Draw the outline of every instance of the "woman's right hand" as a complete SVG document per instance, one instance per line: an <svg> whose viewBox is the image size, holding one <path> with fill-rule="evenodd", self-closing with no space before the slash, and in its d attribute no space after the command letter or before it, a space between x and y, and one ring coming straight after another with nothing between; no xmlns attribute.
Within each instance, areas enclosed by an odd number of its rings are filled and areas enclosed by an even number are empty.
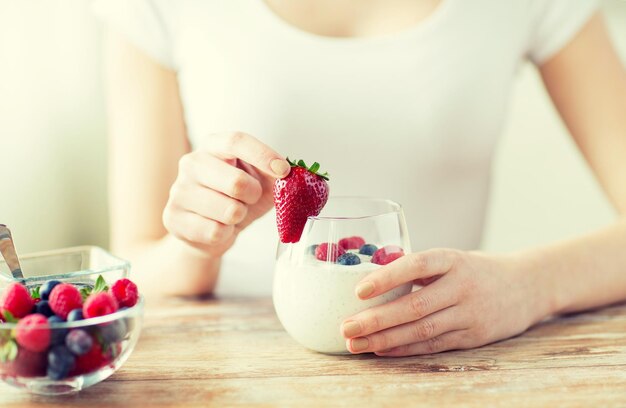
<svg viewBox="0 0 626 408"><path fill-rule="evenodd" d="M178 176L170 190L169 199L163 213L163 224L172 235L209 255L218 257L231 247L240 231L273 207L273 184L275 180L286 176L290 170L290 165L282 156L252 136L241 132L229 132L209 136L209 144L183 156L179 162Z"/></svg>

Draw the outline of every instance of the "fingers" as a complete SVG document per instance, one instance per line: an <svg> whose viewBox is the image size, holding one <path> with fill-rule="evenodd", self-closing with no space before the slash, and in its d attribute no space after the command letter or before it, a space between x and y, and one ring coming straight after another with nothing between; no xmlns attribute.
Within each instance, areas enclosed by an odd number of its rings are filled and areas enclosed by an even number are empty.
<svg viewBox="0 0 626 408"><path fill-rule="evenodd" d="M433 337L428 340L406 345L396 347L382 351L378 351L374 353L380 356L395 357L430 354L433 354L445 351L470 348L467 342L468 330L465 329L461 330L450 331L441 335Z"/></svg>
<svg viewBox="0 0 626 408"><path fill-rule="evenodd" d="M348 339L346 343L348 350L353 353L376 352L390 349L404 345L423 342L451 331L464 328L463 323L458 317L458 307L453 306L430 315L421 319L413 321L403 324L365 336Z"/></svg>
<svg viewBox="0 0 626 408"><path fill-rule="evenodd" d="M208 219L213 220L226 225L235 225L243 221L248 212L248 207L241 202L218 192L207 188L190 186L191 187L182 187L173 195L175 198L173 205L183 210L189 211Z"/></svg>
<svg viewBox="0 0 626 408"><path fill-rule="evenodd" d="M213 220L210 220L192 212L165 210L163 217L163 221L165 226L171 234L180 239L190 243L211 246L226 242L233 237L235 227L231 225L225 225Z"/></svg>
<svg viewBox="0 0 626 408"><path fill-rule="evenodd" d="M422 279L445 274L453 267L459 256L458 251L447 249L432 249L425 251L406 255L382 267L364 278L357 286L355 291L359 298L364 299L375 297L405 283L418 279Z"/></svg>
<svg viewBox="0 0 626 408"><path fill-rule="evenodd" d="M342 334L347 338L365 336L389 328L418 320L454 305L458 302L458 293L443 281L438 281L431 285L410 293L391 302L367 309L351 317L342 324Z"/></svg>
<svg viewBox="0 0 626 408"><path fill-rule="evenodd" d="M185 156L180 161L180 174L193 184L197 184L219 192L225 195L248 204L253 204L257 202L262 194L262 187L258 180L248 173L217 158L206 152L198 151Z"/></svg>
<svg viewBox="0 0 626 408"><path fill-rule="evenodd" d="M281 178L286 176L290 170L290 165L282 156L254 137L242 132L230 132L212 136L206 146L207 150L218 158L226 160L233 159L239 159L252 165L267 176L274 178Z"/></svg>

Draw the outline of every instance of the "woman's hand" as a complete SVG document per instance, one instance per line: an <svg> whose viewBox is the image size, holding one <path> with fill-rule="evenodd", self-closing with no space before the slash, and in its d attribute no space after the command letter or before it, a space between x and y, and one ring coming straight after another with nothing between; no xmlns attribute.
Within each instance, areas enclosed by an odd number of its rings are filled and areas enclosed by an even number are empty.
<svg viewBox="0 0 626 408"><path fill-rule="evenodd" d="M407 255L372 273L362 280L356 288L357 296L362 299L369 299L411 281L424 287L392 302L371 308L355 315L343 322L341 329L347 340L347 349L353 353L373 352L381 356L402 356L437 353L448 350L473 348L518 334L549 314L549 291L542 287L534 276L534 271L526 269L518 258L513 256L492 256L479 253L444 249L434 249Z"/></svg>
<svg viewBox="0 0 626 408"><path fill-rule="evenodd" d="M284 158L252 136L240 132L211 135L210 144L185 155L180 159L178 176L171 188L168 202L163 213L163 222L168 231L177 238L212 256L221 256L233 243L238 233L253 221L268 211L273 206L272 187L275 179L286 176L290 170L290 165Z"/></svg>

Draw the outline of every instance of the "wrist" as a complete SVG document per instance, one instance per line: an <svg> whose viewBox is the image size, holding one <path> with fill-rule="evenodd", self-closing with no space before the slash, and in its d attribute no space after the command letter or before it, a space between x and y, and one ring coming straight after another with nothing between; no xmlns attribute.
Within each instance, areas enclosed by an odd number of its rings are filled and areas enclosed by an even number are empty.
<svg viewBox="0 0 626 408"><path fill-rule="evenodd" d="M558 268L553 265L553 260L547 248L536 248L524 251L518 254L522 267L526 272L530 281L530 285L536 290L536 298L540 320L542 320L548 317L560 314L566 309L568 301L567 296L568 292L564 287L568 282L559 279Z"/></svg>
<svg viewBox="0 0 626 408"><path fill-rule="evenodd" d="M516 280L525 290L526 302L529 308L530 325L535 324L549 317L559 313L562 308L556 277L546 270L546 262L545 255L540 251L533 250L529 251L518 252L510 255Z"/></svg>

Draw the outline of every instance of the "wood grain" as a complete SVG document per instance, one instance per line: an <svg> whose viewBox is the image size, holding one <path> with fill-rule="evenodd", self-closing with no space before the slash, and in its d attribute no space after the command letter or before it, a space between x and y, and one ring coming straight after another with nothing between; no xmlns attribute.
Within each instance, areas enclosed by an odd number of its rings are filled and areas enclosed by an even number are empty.
<svg viewBox="0 0 626 408"><path fill-rule="evenodd" d="M347 406L514 406L626 406L626 306L622 305L544 322L518 337L473 350L448 352L437 355L405 358L382 358L371 355L353 356L328 356L303 349L282 330L269 298L226 298L189 300L174 299L147 305L144 328L138 346L123 368L106 381L72 396L54 398L33 396L0 384L0 401L2 407L77 406L137 407L162 406Z"/></svg>

